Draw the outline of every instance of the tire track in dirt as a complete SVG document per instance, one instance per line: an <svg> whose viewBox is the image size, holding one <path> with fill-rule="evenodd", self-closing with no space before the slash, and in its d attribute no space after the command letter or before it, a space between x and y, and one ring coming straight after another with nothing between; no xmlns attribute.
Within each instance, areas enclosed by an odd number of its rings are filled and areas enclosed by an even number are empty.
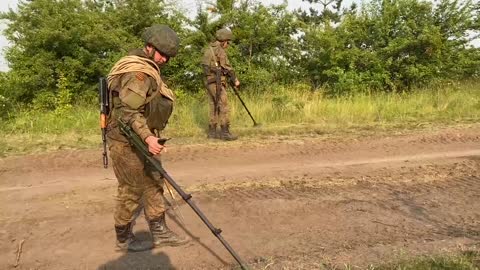
<svg viewBox="0 0 480 270"><path fill-rule="evenodd" d="M195 201L214 224L223 229L225 237L243 258L254 265L253 269L278 269L301 257L299 263L287 269L316 269L325 263L341 267L345 262L361 266L393 258L392 254L399 250L406 250L414 254L427 254L446 249L455 250L480 243L480 200L480 151L478 136L475 132L464 135L448 134L411 136L327 144L298 142L276 143L262 147L247 145L245 150L233 147L233 153L219 145L217 149L192 148L180 150L166 161L175 163L167 170L175 172L187 191L192 193ZM11 265L15 245L22 239L27 239L21 267L25 269L102 269L108 265L118 269L148 269L171 266L180 269L231 269L232 259L183 201L179 201L185 221L185 232L193 236L192 244L186 247L161 248L153 253L142 253L123 256L113 251L112 211L114 207L115 180L100 168L88 167L93 158L88 156L79 170L63 169L69 162L57 160L63 165L37 172L31 168L12 170L33 161L11 165L0 164L4 171L0 175L0 265ZM139 218L137 227L139 235L145 235L146 222ZM170 225L174 230L184 233L170 212ZM207 169L209 175L201 175ZM43 159L40 164L49 163Z"/></svg>
<svg viewBox="0 0 480 270"><path fill-rule="evenodd" d="M476 163L464 163L449 166L430 166L429 172L407 170L387 179L384 174L348 179L318 179L309 177L279 180L275 187L263 186L235 187L236 182L224 189L216 189L212 186L203 186L194 193L194 199L227 232L244 231L241 237L229 235L228 239L249 262L274 258L286 261L293 257L315 254L334 264L353 262L359 258L369 258L355 264L371 263L382 258L369 255L373 249L384 255L407 245L418 247L431 243L442 246L457 238L480 242L478 208L480 203L474 201L480 184L480 178L471 174L480 172ZM76 199L87 205L96 205L96 208L82 207L71 211L82 214L73 219L67 212L47 217L43 216L26 217L19 223L11 223L7 228L17 227L20 231L40 222L39 230L43 237L53 241L70 242L82 241L73 233L80 228L70 229L60 225L67 219L74 224L83 224L89 215L107 215L112 204L102 200ZM195 245L166 252L172 263L180 269L226 269L216 259L205 259L201 246ZM128 269L134 265L146 268L151 266L147 260L140 263L139 258L149 258L144 254L129 259L127 263L114 264L120 269ZM101 226L89 236L104 239L100 235L111 232L108 221L106 226ZM190 228L202 228L195 217L183 210ZM44 269L60 269L69 268L68 264L61 267L56 263L47 259ZM186 252L200 255L189 260L181 259L180 255ZM215 241L208 241L208 245L216 247L215 252L222 253ZM194 235L204 239L209 237L195 229ZM82 192L63 196L83 198ZM430 179L420 184L409 179ZM468 202L472 202L471 209L463 208ZM98 188L98 197L102 196L104 190ZM279 240L277 235L288 235L285 239ZM265 230L270 222L277 225ZM351 254L339 258L337 254ZM432 175L443 175L433 180ZM229 261L228 255L223 255L224 260ZM58 226L58 230L46 228ZM31 244L36 238L28 238ZM28 266L29 257L24 259ZM327 221L334 216L335 221ZM253 269L263 269L264 265ZM81 261L82 254L76 259ZM107 251L106 257L111 257Z"/></svg>
<svg viewBox="0 0 480 270"><path fill-rule="evenodd" d="M267 159L280 161L285 159L290 160L300 158L304 156L317 156L323 158L330 155L334 159L338 159L338 155L343 155L347 152L352 152L352 155L377 158L396 156L412 156L416 154L430 152L434 148L438 152L449 152L463 150L479 150L480 134L480 125L472 125L468 127L449 128L437 131L413 131L404 134L398 133L387 136L383 135L372 135L364 136L346 135L334 137L307 136L278 139L272 138L261 140L248 139L225 143L215 141L206 144L192 145L180 145L170 144L169 152L162 157L166 162L183 163L195 162L201 165L212 162L225 162L229 164L241 164L247 158L255 162L263 161ZM19 173L34 172L38 170L45 172L60 170L67 170L73 167L84 169L102 168L102 157L100 148L95 150L66 150L26 156L14 156L0 159L0 177L5 173L12 171Z"/></svg>
<svg viewBox="0 0 480 270"><path fill-rule="evenodd" d="M432 162L438 159L461 158L475 158L480 156L480 149L476 150L455 151L405 156L396 156L387 158L359 159L334 162L321 160L305 160L299 163L291 160L282 162L264 162L262 163L233 165L233 167L226 166L226 167L217 169L214 173L210 174L209 179L215 181L216 177L228 175L230 177L237 178L247 176L257 178L267 171L270 174L293 171L289 168L295 168L295 171L305 172L320 171L325 168L331 169L336 168L358 166L364 165L369 166L386 163L395 164L400 164L404 162ZM23 186L0 187L0 192L5 192L26 189L52 187L65 185L66 180L56 180L54 181L36 185L30 184ZM189 175L199 175L206 169L202 167L188 174ZM93 182L98 182L98 179L92 179L89 181L79 181L81 185L89 185ZM186 176L180 172L179 175L194 183L191 177ZM4 178L7 179L13 177L18 180L18 174L15 173ZM105 179L110 180L116 179L114 175L110 173ZM234 171L239 171L239 174L235 175ZM16 186L21 182L15 181ZM240 171L237 167L241 167ZM76 169L72 171L78 172ZM102 172L97 173L102 175ZM177 164L176 166L182 167ZM54 173L49 174L54 175Z"/></svg>
<svg viewBox="0 0 480 270"><path fill-rule="evenodd" d="M226 200L241 202L269 201L281 199L286 200L296 200L319 201L328 204L332 204L336 208L341 208L347 212L355 211L376 213L381 212L395 212L402 217L422 224L423 228L412 227L408 230L414 237L409 239L415 239L418 234L433 234L445 237L468 237L476 240L480 240L480 214L472 208L467 211L444 211L440 206L447 205L461 208L470 202L474 204L480 188L480 178L476 176L462 176L445 179L441 181L432 181L425 183L404 185L400 186L388 183L378 183L373 186L363 184L345 187L341 186L322 188L290 188L286 187L249 189L242 190L233 188L226 191L207 192L215 201ZM339 197L349 197L350 189L355 189L355 196L338 200ZM375 222L394 228L399 227L378 220ZM372 196L372 192L383 196ZM400 231L408 231L404 228L400 228Z"/></svg>

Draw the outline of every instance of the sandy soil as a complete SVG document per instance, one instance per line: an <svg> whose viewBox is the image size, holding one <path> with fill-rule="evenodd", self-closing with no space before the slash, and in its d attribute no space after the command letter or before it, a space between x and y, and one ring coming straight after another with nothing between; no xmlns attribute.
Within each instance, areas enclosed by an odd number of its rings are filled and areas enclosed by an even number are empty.
<svg viewBox="0 0 480 270"><path fill-rule="evenodd" d="M242 140L232 143L210 143L203 145L175 145L174 139L162 158L165 168L185 190L192 193L195 202L215 226L223 230L222 235L252 269L321 269L349 264L359 268L412 255L480 249L480 125L406 134L335 138L304 137L300 139ZM161 247L147 252L123 254L114 251L113 210L116 181L111 168L103 170L100 149L58 152L0 159L0 269L231 269L237 267L235 261L189 207L183 201L176 201L181 206L175 211L169 210L168 222L173 230L192 239L190 245L179 247ZM135 230L142 239L150 239L144 218L139 216Z"/></svg>

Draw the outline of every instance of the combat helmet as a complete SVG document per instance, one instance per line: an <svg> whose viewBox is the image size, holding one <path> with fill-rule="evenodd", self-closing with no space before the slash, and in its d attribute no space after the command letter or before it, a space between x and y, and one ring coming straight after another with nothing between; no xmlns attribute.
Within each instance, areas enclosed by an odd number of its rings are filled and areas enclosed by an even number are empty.
<svg viewBox="0 0 480 270"><path fill-rule="evenodd" d="M173 57L177 54L179 46L179 39L176 32L169 27L165 25L154 24L150 27L146 28L142 36L143 41L147 44L154 46L158 51L165 55L169 57Z"/></svg>
<svg viewBox="0 0 480 270"><path fill-rule="evenodd" d="M225 28L223 28L218 30L217 29L215 36L217 40L222 42L225 41L229 41L233 39L233 33L229 30Z"/></svg>

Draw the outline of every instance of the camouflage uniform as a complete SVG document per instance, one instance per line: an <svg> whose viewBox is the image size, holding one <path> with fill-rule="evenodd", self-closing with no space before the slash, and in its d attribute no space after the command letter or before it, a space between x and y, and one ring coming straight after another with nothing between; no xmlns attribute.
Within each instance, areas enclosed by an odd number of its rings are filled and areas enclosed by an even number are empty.
<svg viewBox="0 0 480 270"><path fill-rule="evenodd" d="M171 245L183 244L187 239L181 239L166 227L165 218L165 204L163 194L163 187L164 179L128 141L118 128L117 119L129 124L136 133L144 140L150 136L159 137L159 132L164 129L173 109L173 94L161 80L158 66L146 55L144 50L136 49L117 62L109 75L110 104L112 104L112 110L108 118L108 126L107 139L114 172L118 181L117 200L114 214L115 228L117 235L117 247L121 250L139 251L151 248L151 245L144 245L135 239L132 229L136 216L143 207L154 241L154 245L166 244ZM123 72L118 63L129 63L136 60L136 65L133 72ZM176 39L176 34L169 28L165 26L156 26L152 28L156 31L166 31ZM178 40L174 45L178 46Z"/></svg>
<svg viewBox="0 0 480 270"><path fill-rule="evenodd" d="M115 119L120 116L125 123L130 123L135 132L144 140L149 136L158 136L159 130L154 130L148 127L146 115L152 105L151 101L154 97L157 104L161 105L162 114L159 114L163 126L165 126L173 108L173 102L164 96L154 94L157 89L156 80L142 72L130 72L123 75L112 82L111 90L113 94L112 100L113 110L109 118L109 125L108 140L110 153L113 164L113 168L119 184L117 192L117 204L114 216L116 225L124 225L131 222L135 212L139 208L140 200L144 195L145 216L149 219L153 219L162 215L165 210L163 198L163 178L145 162L145 158L134 149L120 132ZM135 103L133 96L140 96L145 97L145 103L140 105ZM147 57L142 50L135 50L129 55L136 55L142 57Z"/></svg>
<svg viewBox="0 0 480 270"><path fill-rule="evenodd" d="M229 60L225 50L222 46L222 43L231 39L231 32L225 29L221 29L216 33L217 40L209 44L209 45L204 51L202 62L205 77L204 82L206 86L209 103L209 137L213 137L230 140L235 139L237 137L230 134L229 129L230 122L226 86L227 88L227 79L234 81L236 80L235 72ZM220 89L217 89L216 76L216 70L217 68L221 69ZM220 91L218 103L218 112L215 107L216 103L217 91ZM216 128L219 123L222 129L220 135L216 134ZM223 38L222 34L227 34Z"/></svg>

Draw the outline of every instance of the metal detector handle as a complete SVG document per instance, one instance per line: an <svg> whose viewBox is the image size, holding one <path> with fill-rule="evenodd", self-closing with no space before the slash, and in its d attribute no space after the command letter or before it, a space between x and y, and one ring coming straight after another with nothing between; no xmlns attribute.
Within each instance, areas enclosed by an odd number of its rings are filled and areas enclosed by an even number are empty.
<svg viewBox="0 0 480 270"><path fill-rule="evenodd" d="M172 138L160 138L159 140L158 138L158 143L163 146L163 144L164 146L166 142Z"/></svg>

